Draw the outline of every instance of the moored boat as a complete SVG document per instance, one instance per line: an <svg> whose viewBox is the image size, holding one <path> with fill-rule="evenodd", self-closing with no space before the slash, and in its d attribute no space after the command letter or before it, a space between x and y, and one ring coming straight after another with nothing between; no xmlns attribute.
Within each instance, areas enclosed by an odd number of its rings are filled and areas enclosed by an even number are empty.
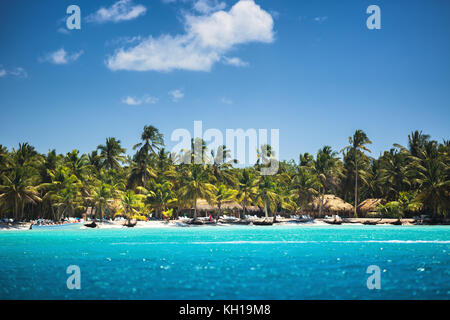
<svg viewBox="0 0 450 320"><path fill-rule="evenodd" d="M37 230L35 229L44 230L52 230L71 229L76 229L81 227L83 223L79 222L71 222L73 223L57 224L41 224L43 225L37 224L32 224L30 227L31 230Z"/></svg>
<svg viewBox="0 0 450 320"><path fill-rule="evenodd" d="M275 223L271 221L263 220L265 221L252 221L253 225L258 226L271 226Z"/></svg>

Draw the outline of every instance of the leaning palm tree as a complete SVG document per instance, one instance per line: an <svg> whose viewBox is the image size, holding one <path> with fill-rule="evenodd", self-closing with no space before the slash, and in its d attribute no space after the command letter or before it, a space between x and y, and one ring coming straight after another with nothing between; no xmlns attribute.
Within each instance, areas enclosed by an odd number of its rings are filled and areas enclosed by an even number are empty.
<svg viewBox="0 0 450 320"><path fill-rule="evenodd" d="M108 169L118 169L121 167L120 162L123 162L125 159L123 154L126 150L121 147L121 141L114 138L107 138L105 145L100 145L96 148L100 151L101 167Z"/></svg>
<svg viewBox="0 0 450 320"><path fill-rule="evenodd" d="M188 199L192 200L192 204L194 208L194 220L198 219L197 218L197 200L202 198L207 200L208 202L212 202L216 188L213 184L210 183L212 178L209 171L205 165L192 163L192 164L186 166L186 170L181 178L182 180L182 186L180 190L180 194L184 199Z"/></svg>
<svg viewBox="0 0 450 320"><path fill-rule="evenodd" d="M354 157L355 173L355 184L354 195L355 199L354 210L354 216L357 217L358 195L358 174L359 176L358 167L358 152L362 157L366 157L363 151L372 152L365 146L372 143L364 131L360 130L356 130L353 136L349 138L349 145L342 150L348 150L353 153Z"/></svg>

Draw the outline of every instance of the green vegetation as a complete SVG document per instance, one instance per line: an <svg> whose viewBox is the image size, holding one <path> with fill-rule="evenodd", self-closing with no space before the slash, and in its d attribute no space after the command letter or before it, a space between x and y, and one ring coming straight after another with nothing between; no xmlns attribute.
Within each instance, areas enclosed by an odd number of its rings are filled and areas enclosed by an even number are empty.
<svg viewBox="0 0 450 320"><path fill-rule="evenodd" d="M420 213L429 214L434 217L447 216L450 206L449 141L439 143L418 131L411 133L408 147L395 145L377 158L370 157L367 145L372 143L362 130L357 130L349 140L349 145L342 149L341 156L328 145L320 149L315 156L306 153L300 154L298 164L295 160L281 162L279 172L273 176L261 176L262 158L273 156L270 146L263 146L262 151L258 151L258 161L253 167L235 168L226 146L222 146L215 150L207 150L205 142L200 140L192 141L191 149L177 155L164 151L164 136L154 126L145 126L140 142L134 146L135 154L127 157L120 141L115 138L107 138L105 142L89 154L80 154L78 149L61 156L54 150L46 154L40 154L28 143L20 144L18 148L10 150L0 145L0 216L22 220L44 218L56 220L69 216L80 216L90 208L95 218L111 217L119 215L129 219L146 219L150 214L159 219L177 218L181 214L191 214L195 219L198 215L197 201L201 199L218 208L217 215L225 214L223 208L226 203L234 202L243 206L239 216L244 217L250 208L257 206L266 217L280 213L289 213L311 211L311 202L319 198L318 215L324 215L324 195L333 194L354 205L354 215L361 214L356 208L361 201L371 198L383 199L385 204L376 209L385 216L401 217ZM198 160L193 150L199 148L204 151L202 158L203 163L179 164L182 159Z"/></svg>

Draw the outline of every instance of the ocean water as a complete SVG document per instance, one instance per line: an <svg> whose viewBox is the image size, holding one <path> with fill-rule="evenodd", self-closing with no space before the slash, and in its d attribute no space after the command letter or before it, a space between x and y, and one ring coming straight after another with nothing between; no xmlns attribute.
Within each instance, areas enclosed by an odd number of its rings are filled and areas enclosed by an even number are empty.
<svg viewBox="0 0 450 320"><path fill-rule="evenodd" d="M442 226L307 226L239 227L191 227L187 228L38 231L0 231L0 299L446 299L450 299L450 227ZM68 290L66 282L69 275L66 271L69 265L78 265L81 273L81 290ZM367 269L372 264L380 267L381 289L369 290L367 286Z"/></svg>

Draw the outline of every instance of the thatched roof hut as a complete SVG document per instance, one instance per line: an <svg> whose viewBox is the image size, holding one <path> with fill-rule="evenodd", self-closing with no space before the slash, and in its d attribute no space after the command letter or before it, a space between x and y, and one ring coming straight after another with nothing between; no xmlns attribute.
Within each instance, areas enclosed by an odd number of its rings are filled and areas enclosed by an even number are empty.
<svg viewBox="0 0 450 320"><path fill-rule="evenodd" d="M246 212L249 213L257 213L261 211L261 208L257 206L248 206L250 207L246 207Z"/></svg>
<svg viewBox="0 0 450 320"><path fill-rule="evenodd" d="M377 207L380 205L384 204L386 201L383 199L377 199L371 198L373 199L367 199L362 202L358 205L357 210L360 212L366 213L369 212L373 212L377 211Z"/></svg>
<svg viewBox="0 0 450 320"><path fill-rule="evenodd" d="M227 202L226 202L221 205L221 209L223 210L234 211L238 211L243 210L243 207L241 205L234 201L229 201Z"/></svg>
<svg viewBox="0 0 450 320"><path fill-rule="evenodd" d="M208 201L203 199L197 199L197 210L200 211L214 211L218 209L217 206L214 206L208 203Z"/></svg>
<svg viewBox="0 0 450 320"><path fill-rule="evenodd" d="M346 202L342 199L333 195L324 195L323 204L323 211L328 212L350 212L354 210L354 207L350 204ZM321 199L320 197L315 197L313 201L309 204L313 210L319 210Z"/></svg>

